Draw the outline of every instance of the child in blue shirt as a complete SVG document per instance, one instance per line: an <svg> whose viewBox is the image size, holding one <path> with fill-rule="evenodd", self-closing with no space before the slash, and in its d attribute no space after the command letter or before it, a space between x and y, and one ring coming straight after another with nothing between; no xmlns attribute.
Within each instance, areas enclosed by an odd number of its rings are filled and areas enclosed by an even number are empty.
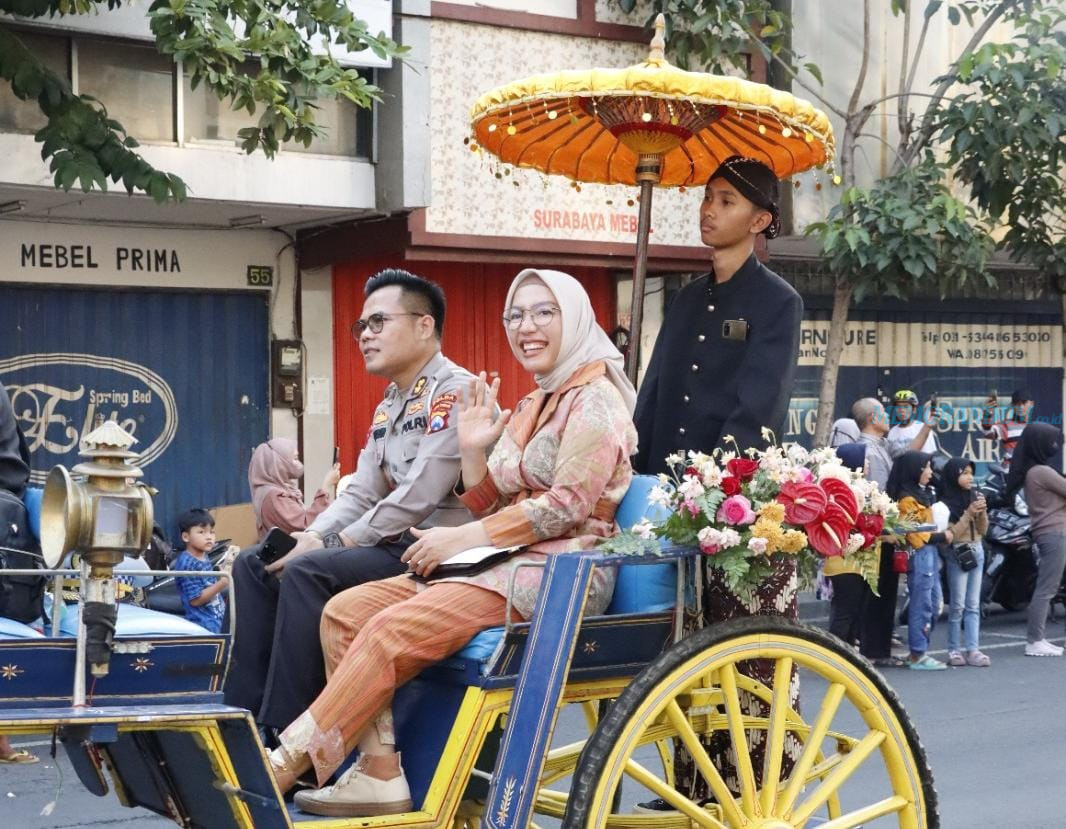
<svg viewBox="0 0 1066 829"><path fill-rule="evenodd" d="M177 577L177 583L186 618L212 632L217 633L221 631L226 609L224 594L228 588L229 580L226 576L217 577L213 576L195 577ZM187 548L172 562L171 569L181 571L201 570L211 571L216 569L207 554L216 543L214 519L207 510L197 508L185 511L178 518L178 524L182 539ZM237 548L231 547L217 569L227 569Z"/></svg>

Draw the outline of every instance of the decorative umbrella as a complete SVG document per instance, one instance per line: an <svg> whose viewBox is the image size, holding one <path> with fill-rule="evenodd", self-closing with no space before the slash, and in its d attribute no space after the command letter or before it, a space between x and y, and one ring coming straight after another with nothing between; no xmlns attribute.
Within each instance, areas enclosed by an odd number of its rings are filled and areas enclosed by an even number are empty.
<svg viewBox="0 0 1066 829"><path fill-rule="evenodd" d="M639 212L634 270L628 373L636 381L653 186L703 186L722 161L735 154L763 161L781 178L831 162L834 150L833 131L826 115L806 101L771 87L737 78L684 71L664 59L664 16L658 15L648 59L625 69L574 70L538 75L497 88L481 96L472 108L473 141L506 163L568 177L576 182L640 185Z"/></svg>

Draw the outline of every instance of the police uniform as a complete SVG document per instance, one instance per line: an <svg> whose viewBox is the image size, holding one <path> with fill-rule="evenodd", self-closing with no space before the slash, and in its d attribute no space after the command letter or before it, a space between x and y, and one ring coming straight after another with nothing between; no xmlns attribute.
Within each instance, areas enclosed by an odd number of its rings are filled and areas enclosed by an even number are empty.
<svg viewBox="0 0 1066 829"><path fill-rule="evenodd" d="M796 368L803 306L800 296L790 285L759 262L753 254L730 279L717 285L711 273L697 278L681 290L667 312L639 393L634 418L638 430L639 448L634 467L640 472L654 474L667 471L665 457L674 452L700 451L708 453L723 445L721 438L731 434L741 449L766 446L760 430L768 426L781 442Z"/></svg>
<svg viewBox="0 0 1066 829"><path fill-rule="evenodd" d="M300 556L285 567L282 580L266 572L253 547L241 554L233 566L237 626L231 665L225 688L225 702L257 712L259 722L282 729L309 706L326 682L319 638L319 620L325 604L333 595L356 585L397 575L408 571L400 558L413 539L407 532L410 527L458 526L473 518L453 492L461 470L453 407L474 375L437 353L423 368L410 388L402 390L391 383L375 410L365 446L360 453L352 482L307 529L322 536L339 532L356 544L356 548L328 548Z"/></svg>

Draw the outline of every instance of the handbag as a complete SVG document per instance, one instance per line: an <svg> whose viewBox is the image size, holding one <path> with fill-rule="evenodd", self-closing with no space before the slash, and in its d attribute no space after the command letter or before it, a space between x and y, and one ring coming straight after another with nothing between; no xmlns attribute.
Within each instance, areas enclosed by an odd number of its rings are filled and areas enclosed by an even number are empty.
<svg viewBox="0 0 1066 829"><path fill-rule="evenodd" d="M3 576L2 571L6 569L40 569L42 565L39 545L31 532L27 510L23 501L7 490L0 489L0 615L24 623L30 622L41 616L47 579L43 576Z"/></svg>
<svg viewBox="0 0 1066 829"><path fill-rule="evenodd" d="M977 567L978 563L976 551L976 544L972 542L967 542L953 545L951 553L961 570L965 572L969 572Z"/></svg>
<svg viewBox="0 0 1066 829"><path fill-rule="evenodd" d="M908 573L909 569L910 552L905 549L896 549L893 554L892 568L894 573L899 574L904 574Z"/></svg>

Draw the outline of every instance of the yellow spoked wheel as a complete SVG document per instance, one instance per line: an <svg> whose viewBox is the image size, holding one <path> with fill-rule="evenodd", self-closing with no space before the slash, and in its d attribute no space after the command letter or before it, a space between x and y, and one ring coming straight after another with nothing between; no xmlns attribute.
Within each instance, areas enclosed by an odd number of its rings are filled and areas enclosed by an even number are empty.
<svg viewBox="0 0 1066 829"><path fill-rule="evenodd" d="M565 829L591 829L672 823L680 819L692 827L770 829L881 827L935 829L939 825L932 779L919 739L892 689L868 663L825 632L779 618L752 617L714 625L685 638L652 663L628 686L599 724L580 757L563 819ZM651 771L659 746L666 738L684 746L692 757L698 787ZM634 813L634 802L663 800L660 823L643 823L653 815ZM774 679L767 684L750 678L750 660L762 660ZM797 678L803 695L799 706L792 706L789 693ZM624 778L621 803L615 797Z"/></svg>

